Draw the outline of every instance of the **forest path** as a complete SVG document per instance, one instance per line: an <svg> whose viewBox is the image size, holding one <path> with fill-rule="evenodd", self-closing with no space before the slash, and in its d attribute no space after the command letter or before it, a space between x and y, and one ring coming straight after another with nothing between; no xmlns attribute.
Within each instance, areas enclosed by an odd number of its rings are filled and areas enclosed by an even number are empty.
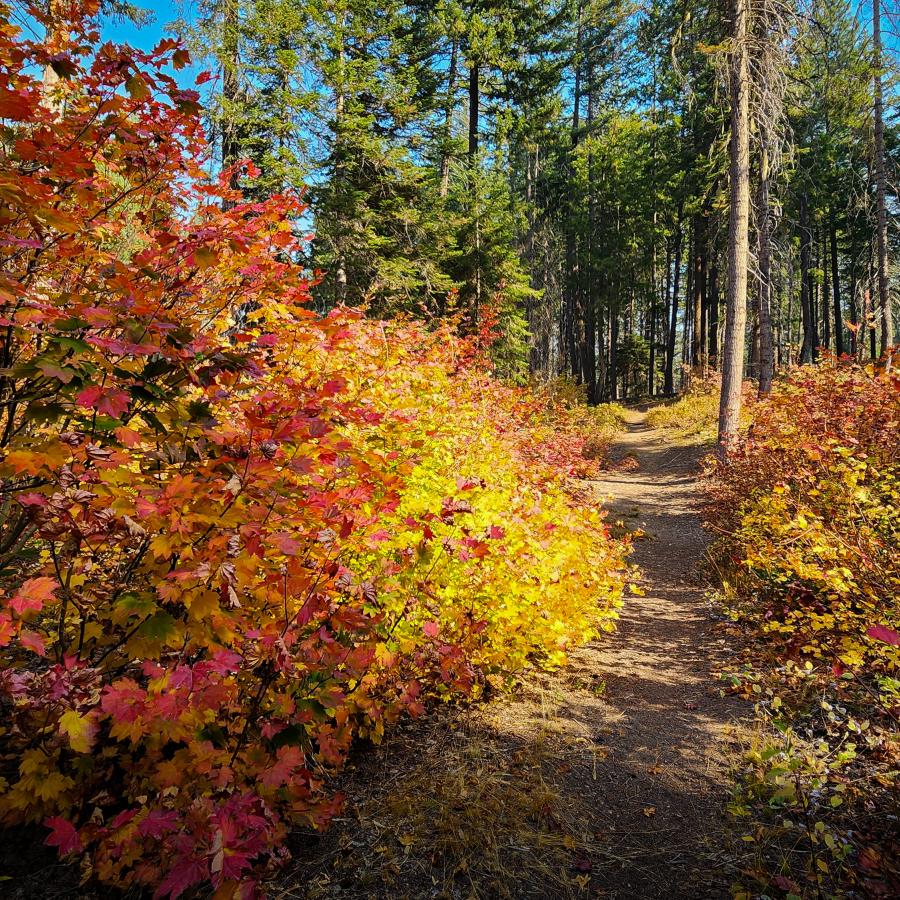
<svg viewBox="0 0 900 900"><path fill-rule="evenodd" d="M751 712L745 702L723 693L711 672L722 667L732 649L715 631L707 599L703 562L707 541L697 513L699 464L706 448L646 425L646 410L630 410L626 430L612 447L610 466L593 485L597 500L626 531L640 531L631 560L641 569L644 595L627 598L617 630L571 653L569 664L554 672L530 672L511 693L499 692L491 702L441 713L399 729L383 746L362 753L346 786L350 814L298 855L305 859L273 896L284 898L614 898L618 900L727 898L734 874L724 807L729 799L729 738Z"/></svg>
<svg viewBox="0 0 900 900"><path fill-rule="evenodd" d="M613 521L621 520L629 531L641 530L645 534L635 541L632 561L641 569L644 596L627 600L617 631L574 655L573 670L600 674L605 682L601 719L613 725L604 741L609 753L593 784L597 823L613 856L594 877L613 897L727 897L731 877L724 814L729 789L727 741L735 723L749 713L745 702L722 694L710 673L724 662L731 648L715 634L706 596L703 562L708 538L700 524L698 470L705 448L695 443L678 443L669 432L647 428L647 411L630 410L626 433L614 445L610 468L595 485Z"/></svg>

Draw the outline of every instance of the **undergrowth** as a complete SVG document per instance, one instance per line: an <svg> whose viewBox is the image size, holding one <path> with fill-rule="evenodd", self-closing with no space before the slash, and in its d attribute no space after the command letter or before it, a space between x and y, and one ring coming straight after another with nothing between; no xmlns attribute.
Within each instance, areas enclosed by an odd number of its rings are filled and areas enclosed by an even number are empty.
<svg viewBox="0 0 900 900"><path fill-rule="evenodd" d="M620 404L611 402L594 405L588 405L585 386L577 384L568 378L559 378L534 386L535 393L546 405L546 409L553 414L544 417L543 423L548 432L567 437L569 446L576 446L581 459L569 467L568 474L588 477L596 474L598 466L606 462L610 445L625 424L626 409Z"/></svg>
<svg viewBox="0 0 900 900"><path fill-rule="evenodd" d="M743 827L747 856L744 880L735 886L736 896L844 897L849 895L894 896L900 891L900 832L896 789L900 757L897 737L900 592L900 530L898 526L898 379L853 367L804 368L776 387L771 397L755 407L752 427L728 461L717 465L710 524L720 535L711 555L723 578L723 604L734 624L736 643L743 637L748 645L742 664L728 675L732 690L756 701L756 727L737 772L737 790L731 810Z"/></svg>
<svg viewBox="0 0 900 900"><path fill-rule="evenodd" d="M379 760L363 760L353 783L353 816L341 820L340 829L318 853L308 853L301 866L270 887L273 897L291 898L359 900L374 896L433 896L463 900L505 898L546 897L548 889L561 898L587 897L595 860L610 854L601 835L588 833L584 823L590 816L577 799L563 797L555 780L568 755L558 739L553 702L535 711L542 721L535 736L524 739L503 730L484 708L465 714L451 711L431 727L413 727L392 734L393 749Z"/></svg>
<svg viewBox="0 0 900 900"><path fill-rule="evenodd" d="M600 433L591 412L510 385L490 375L490 306L481 311L479 333L461 338L453 323L379 322L342 307L320 317L311 310L300 200L289 194L253 203L232 187L259 174L248 161L210 177L196 92L182 89L170 72L187 64L187 54L169 39L149 53L103 44L75 5L61 6L60 57L10 27L0 29L0 92L4 122L0 321L0 817L8 828L28 828L76 866L84 883L171 897L213 889L218 897L248 898L288 855L284 845L296 827L323 829L342 808L335 777L360 739L377 743L397 720L481 695L487 677L563 663L569 648L613 627L626 579L625 544L611 539L600 511L580 502L573 478L599 465L584 447ZM65 73L48 88L39 76L52 65Z"/></svg>
<svg viewBox="0 0 900 900"><path fill-rule="evenodd" d="M652 428L665 428L685 437L697 438L706 443L715 442L719 399L719 387L716 379L712 378L695 382L688 391L674 400L656 406L650 410L645 423Z"/></svg>

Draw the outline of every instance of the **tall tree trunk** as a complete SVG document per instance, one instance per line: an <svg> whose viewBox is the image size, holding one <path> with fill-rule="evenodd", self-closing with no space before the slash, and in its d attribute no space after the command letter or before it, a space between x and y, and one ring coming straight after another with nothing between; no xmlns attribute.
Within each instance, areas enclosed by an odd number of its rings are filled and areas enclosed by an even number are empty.
<svg viewBox="0 0 900 900"><path fill-rule="evenodd" d="M892 363L891 350L893 343L893 321L888 280L888 251L884 131L883 112L883 90L881 72L883 64L880 19L881 0L872 0L873 30L874 127L874 151L876 206L877 281L879 310L881 322L881 337L880 348L885 368L890 369Z"/></svg>
<svg viewBox="0 0 900 900"><path fill-rule="evenodd" d="M787 265L788 291L787 314L787 363L788 367L794 366L795 354L795 347L793 326L794 320L795 283L794 274L794 262L792 254L788 253L786 261Z"/></svg>
<svg viewBox="0 0 900 900"><path fill-rule="evenodd" d="M582 370L581 357L583 350L583 312L579 298L578 253L575 223L576 189L574 175L574 159L580 136L581 74L582 4L578 3L576 41L573 57L574 77L573 104L568 171L568 186L565 257L566 261L566 274L564 285L568 327L568 342L570 371L573 376L580 379Z"/></svg>
<svg viewBox="0 0 900 900"><path fill-rule="evenodd" d="M813 316L813 303L811 287L811 250L812 236L809 220L808 201L805 191L800 197L799 223L800 235L800 302L803 334L799 360L801 365L812 362L815 358L818 341Z"/></svg>
<svg viewBox="0 0 900 900"><path fill-rule="evenodd" d="M593 156L590 152L587 159L588 211L585 272L587 283L583 295L585 299L585 343L583 351L583 379L587 389L587 398L589 403L593 404L597 402L596 391L596 342L594 272L593 268L594 252L595 200L593 170ZM587 132L590 136L594 117L593 68L588 66L587 101Z"/></svg>
<svg viewBox="0 0 900 900"><path fill-rule="evenodd" d="M821 340L819 326L819 283L815 274L818 270L818 263L819 247L814 226L814 218L811 218L810 233L810 256L811 264L808 276L809 280L809 295L810 299L812 328L815 336L814 357L818 359L821 346Z"/></svg>
<svg viewBox="0 0 900 900"><path fill-rule="evenodd" d="M690 381L694 306L693 302L695 229L692 217L689 233L686 273L685 309L681 356L682 362L680 377L680 389L683 390L689 387Z"/></svg>
<svg viewBox="0 0 900 900"><path fill-rule="evenodd" d="M649 360L647 382L647 393L651 398L655 395L656 381L657 337L658 290L659 286L657 265L658 243L659 234L658 227L657 194L656 173L658 169L657 152L657 62L655 49L651 54L652 58L651 126L651 178L653 205L653 240L651 270L651 286L648 328ZM668 271L666 277L666 296L668 292Z"/></svg>
<svg viewBox="0 0 900 900"><path fill-rule="evenodd" d="M539 174L540 156L540 146L535 146L533 154L526 146L526 203L527 227L525 251L531 286L535 288L540 288L540 276L536 262L536 236L537 226L536 185ZM546 360L542 350L545 329L541 320L543 307L540 297L528 296L526 300L526 315L530 339L529 356L529 371L534 374L543 371Z"/></svg>
<svg viewBox="0 0 900 900"><path fill-rule="evenodd" d="M221 163L224 170L235 164L240 156L239 126L236 117L236 110L239 100L239 55L240 51L239 34L239 0L224 0L222 27L222 42L220 63L222 70ZM229 181L229 187L236 190L239 186L239 176L235 171ZM223 210L234 206L233 201L225 199L222 203Z"/></svg>
<svg viewBox="0 0 900 900"><path fill-rule="evenodd" d="M440 198L446 198L448 194L452 151L452 129L456 90L456 84L458 64L458 41L455 36L452 41L448 73L447 92L445 102L443 134L443 143L441 155L440 182Z"/></svg>
<svg viewBox="0 0 900 900"><path fill-rule="evenodd" d="M610 338L608 372L610 391L609 395L611 400L615 401L619 399L618 390L618 352L619 326L618 303L618 290L622 281L617 277L614 295L612 299L609 312L610 322L609 332Z"/></svg>
<svg viewBox="0 0 900 900"><path fill-rule="evenodd" d="M478 152L479 142L479 118L480 96L480 63L473 58L469 63L468 112L468 152L470 165L474 166Z"/></svg>
<svg viewBox="0 0 900 900"><path fill-rule="evenodd" d="M774 356L771 311L772 290L771 273L771 220L769 193L770 185L770 177L768 151L768 135L764 131L760 137L763 147L760 164L760 178L757 203L758 227L758 257L759 285L757 295L758 303L759 353L759 376L758 388L760 396L766 396L771 390L774 374Z"/></svg>
<svg viewBox="0 0 900 900"><path fill-rule="evenodd" d="M473 214L474 246L475 263L473 274L473 306L471 313L473 323L477 323L480 315L482 300L482 273L480 203L477 172L479 143L480 83L480 62L473 58L469 62L468 115L468 161L471 180L471 199Z"/></svg>
<svg viewBox="0 0 900 900"><path fill-rule="evenodd" d="M778 276L773 294L773 298L777 298L776 307L777 313L775 321L776 346L775 357L775 367L777 371L784 367L784 278L781 266L778 266Z"/></svg>
<svg viewBox="0 0 900 900"><path fill-rule="evenodd" d="M841 298L838 258L837 230L833 211L831 211L829 217L830 255L831 259L831 273L833 297L835 351L839 359L844 353L843 326L843 316Z"/></svg>
<svg viewBox="0 0 900 900"><path fill-rule="evenodd" d="M828 252L826 243L828 238L826 230L823 226L822 233L821 256L820 261L823 274L822 301L821 305L823 326L823 347L830 352L831 346L831 311L830 307L831 301L830 268L828 264Z"/></svg>
<svg viewBox="0 0 900 900"><path fill-rule="evenodd" d="M225 169L238 160L240 151L238 129L234 114L239 94L239 7L238 0L224 0L222 50L222 98L224 110L221 145L222 165Z"/></svg>
<svg viewBox="0 0 900 900"><path fill-rule="evenodd" d="M659 349L663 356L663 369L665 369L665 350L668 345L668 341L669 325L671 316L672 264L672 256L670 243L667 239L666 243L665 272L664 303L660 325L660 342Z"/></svg>
<svg viewBox="0 0 900 900"><path fill-rule="evenodd" d="M870 360L874 363L879 356L876 347L877 341L878 310L875 303L875 281L876 277L874 257L874 248L871 241L868 248L867 275L864 302L864 319L867 324L869 335Z"/></svg>
<svg viewBox="0 0 900 900"><path fill-rule="evenodd" d="M708 357L709 365L712 370L718 370L719 316L719 269L717 261L714 256L710 270L708 292Z"/></svg>
<svg viewBox="0 0 900 900"><path fill-rule="evenodd" d="M345 35L348 14L345 8L339 24L340 34L340 48L338 54L338 70L336 80L334 150L335 159L334 178L339 191L344 180L344 140L343 136L346 86L345 82L346 62ZM344 242L342 235L337 249L335 263L335 296L339 304L345 301L348 288L348 280L346 268L346 259L339 244ZM236 3L238 0L226 0L230 3Z"/></svg>
<svg viewBox="0 0 900 900"><path fill-rule="evenodd" d="M706 273L707 231L707 220L705 215L702 211L695 216L694 225L694 258L692 287L693 291L693 328L691 342L691 365L695 367L702 365L702 357L705 350L704 343L703 315Z"/></svg>
<svg viewBox="0 0 900 900"><path fill-rule="evenodd" d="M59 45L66 37L68 32L64 30L69 23L67 18L65 0L50 0L48 8L50 15L50 21L45 38L44 45L54 54L59 51ZM42 86L48 108L55 112L60 113L58 101L45 96L51 93L60 80L59 76L52 66L48 64L44 68L42 78Z"/></svg>
<svg viewBox="0 0 900 900"><path fill-rule="evenodd" d="M858 336L857 293L856 259L851 243L848 285L849 302L848 306L851 325L849 339L850 347L849 351L850 355L853 359L857 359L859 347Z"/></svg>
<svg viewBox="0 0 900 900"><path fill-rule="evenodd" d="M728 288L718 431L719 443L725 453L736 443L741 405L749 259L749 213L750 209L749 158L749 63L748 58L749 0L732 0L732 41L730 64L731 129L730 142L730 205L728 247Z"/></svg>
<svg viewBox="0 0 900 900"><path fill-rule="evenodd" d="M682 214L683 204L680 200L678 210L675 241L673 283L672 299L666 353L664 383L664 393L668 395L674 394L674 361L677 336L677 322L679 299L679 293L683 238L682 227Z"/></svg>
<svg viewBox="0 0 900 900"><path fill-rule="evenodd" d="M655 389L656 345L657 303L655 296L651 298L648 312L647 337L649 349L649 354L647 380L647 390L648 396L653 397Z"/></svg>

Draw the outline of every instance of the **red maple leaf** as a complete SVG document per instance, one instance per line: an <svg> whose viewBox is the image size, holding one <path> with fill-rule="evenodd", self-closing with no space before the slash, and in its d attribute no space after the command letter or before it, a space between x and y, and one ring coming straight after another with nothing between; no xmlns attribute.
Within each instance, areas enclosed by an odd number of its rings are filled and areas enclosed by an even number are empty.
<svg viewBox="0 0 900 900"><path fill-rule="evenodd" d="M61 817L53 817L45 820L44 825L52 830L46 839L45 844L49 846L57 847L60 854L64 856L82 849L82 842L77 830L70 822Z"/></svg>

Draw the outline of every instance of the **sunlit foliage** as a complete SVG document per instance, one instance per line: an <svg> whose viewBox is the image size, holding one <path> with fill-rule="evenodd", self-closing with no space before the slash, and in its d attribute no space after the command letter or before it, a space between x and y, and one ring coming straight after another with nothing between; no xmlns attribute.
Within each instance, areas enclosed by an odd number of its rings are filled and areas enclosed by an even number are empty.
<svg viewBox="0 0 900 900"><path fill-rule="evenodd" d="M149 54L98 43L76 8L71 30L44 44L30 43L8 24L0 27L2 377L0 381L0 567L0 814L6 823L45 822L60 853L80 856L86 875L121 888L141 884L169 897L209 882L226 896L249 895L260 872L283 857L283 840L293 824L324 825L341 804L323 785L325 772L339 768L357 734L377 740L399 715L421 715L430 699L477 696L486 674L516 672L531 661L559 664L568 646L611 626L624 584L624 547L609 540L599 512L579 507L556 471L573 471L585 461L570 416L557 431L547 425L563 409L489 376L484 333L462 341L448 327L435 331L413 322L380 323L340 309L322 319L310 312L296 224L303 209L291 195L250 203L228 187L232 172L209 179L195 92L180 88L166 70L187 64L186 53L167 40Z"/></svg>
<svg viewBox="0 0 900 900"><path fill-rule="evenodd" d="M719 467L718 522L727 532L720 545L730 574L731 586L768 636L790 655L803 656L833 666L838 674L847 668L875 675L896 677L900 659L896 631L900 622L900 522L896 513L900 500L900 458L897 451L900 428L900 383L895 375L878 375L850 365L802 368L755 409L752 426L736 452Z"/></svg>

